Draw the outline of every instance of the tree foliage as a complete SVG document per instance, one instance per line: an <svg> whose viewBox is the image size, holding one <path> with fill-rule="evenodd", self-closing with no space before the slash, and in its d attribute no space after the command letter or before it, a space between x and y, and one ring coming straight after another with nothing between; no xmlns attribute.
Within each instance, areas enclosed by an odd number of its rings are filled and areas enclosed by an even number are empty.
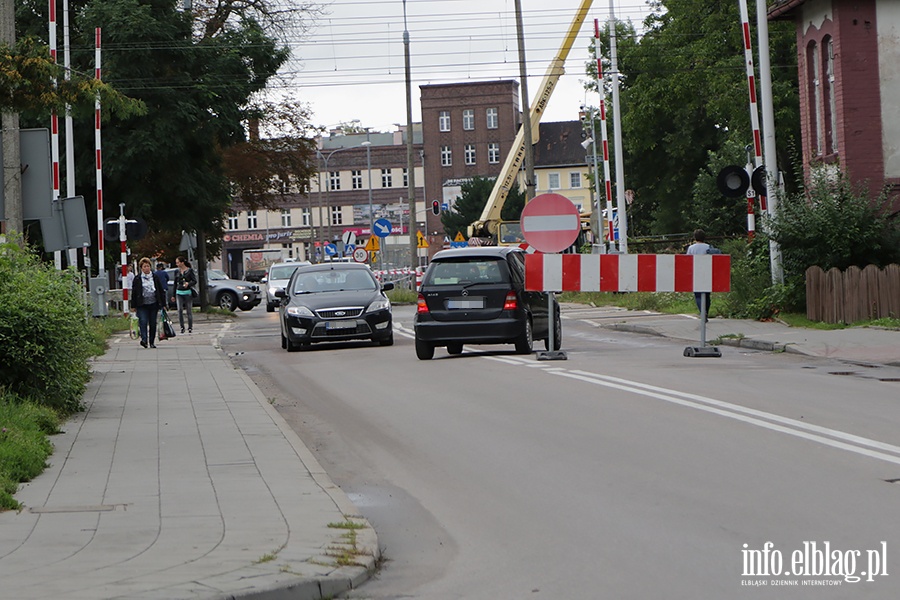
<svg viewBox="0 0 900 600"><path fill-rule="evenodd" d="M475 177L461 185L461 192L450 210L442 213L441 218L445 234L453 240L458 232L467 235L468 226L479 219L493 188L495 178ZM519 219L525 204L525 194L514 186L510 191L506 201L501 211L501 219L514 221Z"/></svg>
<svg viewBox="0 0 900 600"><path fill-rule="evenodd" d="M746 164L745 146L753 143L739 9L737 1L681 0L658 0L651 3L654 11L645 21L641 36L630 22L619 22L617 29L618 70L621 74L620 110L622 123L626 186L636 192L629 219L629 234L662 234L690 231L700 224L713 235L744 233L746 220L746 204L725 199L709 183L721 164ZM775 21L769 25L779 167L793 173L788 159L791 142L800 137L794 24ZM609 57L609 32L601 32L602 56ZM596 63L588 63L588 73L596 75ZM749 13L755 14L754 1L750 0ZM705 220L721 213L710 225Z"/></svg>
<svg viewBox="0 0 900 600"><path fill-rule="evenodd" d="M110 112L124 116L139 115L146 113L146 107L140 102L128 98L107 84L77 72L73 73L71 79L65 79L65 69L53 61L48 48L32 37L17 40L14 48L0 43L0 110L11 112L20 112L37 110L63 112L68 104L79 115L92 113L97 95Z"/></svg>

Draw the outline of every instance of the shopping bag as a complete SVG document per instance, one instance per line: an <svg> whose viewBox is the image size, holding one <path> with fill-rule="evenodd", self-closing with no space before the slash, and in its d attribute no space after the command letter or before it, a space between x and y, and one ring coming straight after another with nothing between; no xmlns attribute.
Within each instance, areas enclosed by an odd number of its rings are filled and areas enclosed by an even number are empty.
<svg viewBox="0 0 900 600"><path fill-rule="evenodd" d="M161 341L166 339L175 337L175 331L168 317L165 309L160 309L160 325L158 333Z"/></svg>

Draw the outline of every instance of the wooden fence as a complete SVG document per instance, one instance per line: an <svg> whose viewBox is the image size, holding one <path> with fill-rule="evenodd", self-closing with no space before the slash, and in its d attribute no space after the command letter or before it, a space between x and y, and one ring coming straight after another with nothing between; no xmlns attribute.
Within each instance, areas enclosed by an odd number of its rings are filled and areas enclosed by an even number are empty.
<svg viewBox="0 0 900 600"><path fill-rule="evenodd" d="M850 323L865 320L889 317L900 318L900 265L890 264L883 269L870 265L863 269L851 267L844 271L833 268L825 272L819 267L811 267L806 270L807 319L831 323Z"/></svg>

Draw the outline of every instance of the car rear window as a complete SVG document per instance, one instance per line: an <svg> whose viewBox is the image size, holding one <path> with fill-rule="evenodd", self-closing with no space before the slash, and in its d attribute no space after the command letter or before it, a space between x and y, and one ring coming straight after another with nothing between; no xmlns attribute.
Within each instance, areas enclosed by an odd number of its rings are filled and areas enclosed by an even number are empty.
<svg viewBox="0 0 900 600"><path fill-rule="evenodd" d="M493 259L469 259L461 261L441 261L433 263L424 284L437 286L448 285L456 285L463 282L468 283L474 282L495 283L502 283L506 281L506 274L500 265L500 261Z"/></svg>
<svg viewBox="0 0 900 600"><path fill-rule="evenodd" d="M289 279L293 272L297 269L299 265L288 265L284 266L271 267L268 278L270 280L276 280Z"/></svg>

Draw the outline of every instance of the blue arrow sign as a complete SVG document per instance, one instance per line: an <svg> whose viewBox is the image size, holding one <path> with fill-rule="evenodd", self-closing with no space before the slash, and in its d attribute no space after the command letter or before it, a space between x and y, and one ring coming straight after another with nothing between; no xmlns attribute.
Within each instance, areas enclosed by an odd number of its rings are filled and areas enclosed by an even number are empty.
<svg viewBox="0 0 900 600"><path fill-rule="evenodd" d="M384 218L380 218L374 222L373 227L373 233L380 238L384 238L391 234L392 228L391 222Z"/></svg>
<svg viewBox="0 0 900 600"><path fill-rule="evenodd" d="M335 244L329 243L325 245L325 252L327 256L333 256L337 255L337 248Z"/></svg>

